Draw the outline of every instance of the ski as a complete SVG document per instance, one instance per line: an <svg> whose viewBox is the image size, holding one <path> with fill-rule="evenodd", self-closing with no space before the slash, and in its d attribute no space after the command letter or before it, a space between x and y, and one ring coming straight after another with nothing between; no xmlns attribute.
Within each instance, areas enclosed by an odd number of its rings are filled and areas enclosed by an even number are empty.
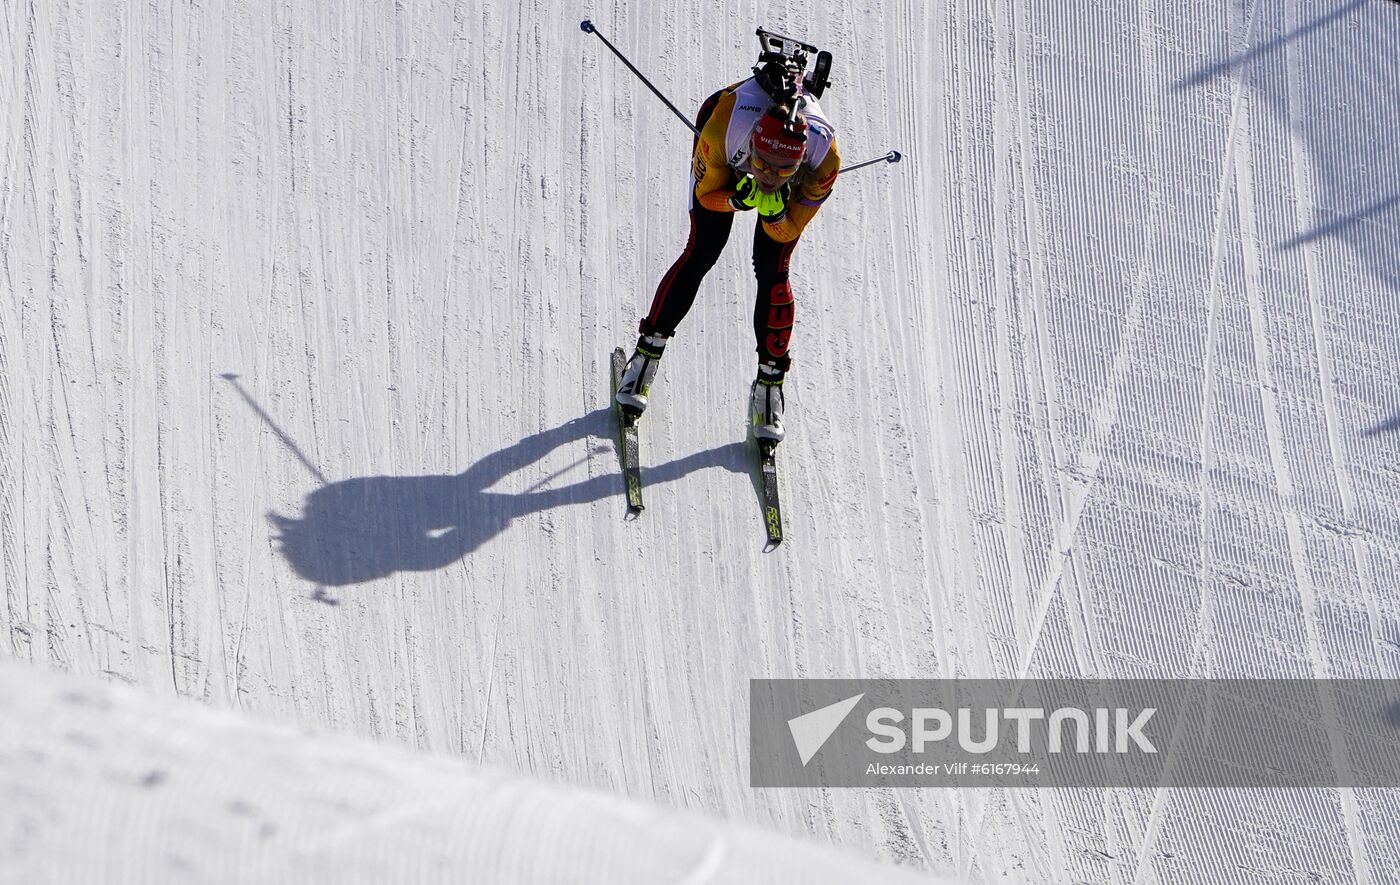
<svg viewBox="0 0 1400 885"><path fill-rule="evenodd" d="M624 408L613 399L620 430L620 457L622 466L629 517L636 517L643 509L639 436L637 426L640 415ZM623 349L619 347L613 351L611 359L612 392L617 392L627 359Z"/></svg>
<svg viewBox="0 0 1400 885"><path fill-rule="evenodd" d="M776 459L776 442L761 439L758 444L764 514L768 542L764 552L772 551L783 542L783 531Z"/></svg>

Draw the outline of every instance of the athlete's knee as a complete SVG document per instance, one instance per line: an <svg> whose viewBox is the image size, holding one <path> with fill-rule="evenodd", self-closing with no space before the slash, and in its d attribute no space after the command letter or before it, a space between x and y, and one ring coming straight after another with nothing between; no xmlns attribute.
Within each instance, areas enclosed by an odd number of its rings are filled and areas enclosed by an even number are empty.
<svg viewBox="0 0 1400 885"><path fill-rule="evenodd" d="M693 247L686 257L686 266L693 272L701 274L707 273L718 261L725 245L724 241L697 240Z"/></svg>
<svg viewBox="0 0 1400 885"><path fill-rule="evenodd" d="M752 261L755 274L761 284L787 281L791 260L797 241L779 242L772 239L763 231L761 224L756 231Z"/></svg>

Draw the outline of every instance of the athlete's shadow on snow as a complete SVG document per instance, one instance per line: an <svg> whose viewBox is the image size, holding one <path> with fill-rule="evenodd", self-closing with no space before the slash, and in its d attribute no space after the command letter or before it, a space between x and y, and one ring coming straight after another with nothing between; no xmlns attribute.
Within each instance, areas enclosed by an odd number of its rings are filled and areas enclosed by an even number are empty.
<svg viewBox="0 0 1400 885"><path fill-rule="evenodd" d="M1253 48L1188 75L1175 87L1179 90L1200 86L1222 75L1238 74L1279 120L1285 121L1309 153L1313 186L1311 215L1295 233L1275 244L1283 254L1317 242L1349 249L1385 289L1400 289L1400 254L1394 247L1400 225L1400 161L1395 160L1400 121L1400 72L1394 61L1400 29L1400 3L1377 0L1334 0L1321 4L1317 15L1286 32L1275 18L1263 17L1250 30ZM1350 292L1333 296L1341 303L1352 301Z"/></svg>
<svg viewBox="0 0 1400 885"><path fill-rule="evenodd" d="M425 571L443 568L471 553L508 527L517 517L564 505L585 503L611 498L622 501L622 477L616 465L615 425L611 408L603 408L483 457L461 475L381 476L350 479L325 485L307 496L300 519L269 514L277 530L281 551L300 577L326 586L341 586L368 581L402 571ZM540 460L561 446L588 440L606 450L598 456L612 459L607 473L561 487L540 488L551 476L524 493L488 491L505 477ZM703 469L716 467L747 474L748 457L744 443L734 443L643 470L648 485L671 481Z"/></svg>
<svg viewBox="0 0 1400 885"><path fill-rule="evenodd" d="M1397 414L1388 420L1367 429L1362 435L1364 437L1373 437L1393 432L1400 431L1400 414Z"/></svg>
<svg viewBox="0 0 1400 885"><path fill-rule="evenodd" d="M1290 30L1281 26L1277 17L1261 16L1251 27L1252 48L1187 76L1177 88L1198 87L1223 74L1238 74L1279 120L1285 121L1309 155L1312 188L1310 214L1293 233L1276 244L1277 253L1284 256L1310 246L1325 260L1338 248L1350 252L1371 278L1344 287L1326 286L1316 294L1325 329L1360 329L1366 313L1385 318L1400 292L1400 251L1394 247L1400 236L1400 69L1394 60L1400 41L1400 3L1377 0L1328 0L1313 7L1317 13ZM1383 366L1400 363L1400 336L1380 326L1368 336L1361 359ZM1362 432L1367 437L1396 431L1398 415Z"/></svg>
<svg viewBox="0 0 1400 885"><path fill-rule="evenodd" d="M1352 1L1318 17L1292 31L1262 42L1247 51L1208 66L1187 77L1178 85L1177 89L1201 85L1219 76L1228 74L1269 54L1285 48L1299 40L1318 33L1335 22L1341 21L1374 0L1350 0Z"/></svg>

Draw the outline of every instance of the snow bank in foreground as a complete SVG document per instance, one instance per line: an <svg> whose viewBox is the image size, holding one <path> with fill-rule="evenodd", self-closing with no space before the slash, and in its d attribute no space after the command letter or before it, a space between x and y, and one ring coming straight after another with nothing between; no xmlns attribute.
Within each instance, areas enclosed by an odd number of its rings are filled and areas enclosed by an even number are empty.
<svg viewBox="0 0 1400 885"><path fill-rule="evenodd" d="M423 756L362 741L269 724L188 702L154 698L128 688L3 663L0 674L0 883L260 881L555 883L805 883L930 881L898 870L877 867L822 848L698 817L512 778L449 759Z"/></svg>

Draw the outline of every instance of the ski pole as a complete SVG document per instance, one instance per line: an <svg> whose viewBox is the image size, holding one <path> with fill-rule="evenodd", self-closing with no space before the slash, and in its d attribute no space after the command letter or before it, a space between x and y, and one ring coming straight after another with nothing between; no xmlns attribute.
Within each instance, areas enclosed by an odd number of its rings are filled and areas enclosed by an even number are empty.
<svg viewBox="0 0 1400 885"><path fill-rule="evenodd" d="M590 20L582 20L580 27L583 32L597 36L657 97L661 99L670 110L677 115L698 138L701 134L692 122L683 114L615 47L599 32Z"/></svg>
<svg viewBox="0 0 1400 885"><path fill-rule="evenodd" d="M898 150L891 150L886 155L844 167L839 170L839 174L844 174L862 168L882 162L897 163L901 161L902 155Z"/></svg>
<svg viewBox="0 0 1400 885"><path fill-rule="evenodd" d="M680 119L698 138L701 134L692 122L680 111L614 46L597 29L591 21L584 19L580 25L582 31L596 36ZM898 150L891 150L885 155L841 168L838 173L845 173L882 162L899 163L903 156Z"/></svg>

